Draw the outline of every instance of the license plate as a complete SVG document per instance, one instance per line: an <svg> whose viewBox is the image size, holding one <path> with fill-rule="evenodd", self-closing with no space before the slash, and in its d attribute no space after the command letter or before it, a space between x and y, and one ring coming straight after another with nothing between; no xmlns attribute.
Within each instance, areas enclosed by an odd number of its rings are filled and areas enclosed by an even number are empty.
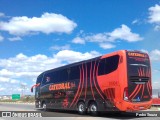
<svg viewBox="0 0 160 120"><path fill-rule="evenodd" d="M139 109L143 109L145 108L141 106L140 108L139 106Z"/></svg>

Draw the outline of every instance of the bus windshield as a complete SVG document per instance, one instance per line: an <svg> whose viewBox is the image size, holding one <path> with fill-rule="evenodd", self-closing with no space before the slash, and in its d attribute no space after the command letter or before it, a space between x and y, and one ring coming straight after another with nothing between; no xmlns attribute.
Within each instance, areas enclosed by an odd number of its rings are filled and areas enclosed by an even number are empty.
<svg viewBox="0 0 160 120"><path fill-rule="evenodd" d="M128 52L127 57L128 71L128 75L131 76L138 76L149 77L150 67L150 63L148 55L144 53L138 53L132 52Z"/></svg>

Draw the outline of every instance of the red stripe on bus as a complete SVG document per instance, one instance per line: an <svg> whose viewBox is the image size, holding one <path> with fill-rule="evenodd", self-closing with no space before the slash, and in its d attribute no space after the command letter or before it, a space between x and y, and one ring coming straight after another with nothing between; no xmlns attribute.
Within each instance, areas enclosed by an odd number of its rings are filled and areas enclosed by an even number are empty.
<svg viewBox="0 0 160 120"><path fill-rule="evenodd" d="M136 86L134 90L129 97L130 98L133 96L139 87L139 85L136 85Z"/></svg>
<svg viewBox="0 0 160 120"><path fill-rule="evenodd" d="M148 72L148 67L146 70L146 77L149 77Z"/></svg>
<svg viewBox="0 0 160 120"><path fill-rule="evenodd" d="M143 76L145 76L145 71L143 67Z"/></svg>
<svg viewBox="0 0 160 120"><path fill-rule="evenodd" d="M111 99L113 99L113 89L111 88L110 87ZM113 101L112 100L112 102L113 102Z"/></svg>
<svg viewBox="0 0 160 120"><path fill-rule="evenodd" d="M135 97L139 92L141 89L142 85L140 85L140 86L134 95L131 99L134 98L135 98Z"/></svg>
<svg viewBox="0 0 160 120"><path fill-rule="evenodd" d="M104 97L103 96L98 89L97 85L96 84L94 79L94 84L97 91L103 100L104 100ZM98 63L96 70L96 79L98 75L99 62Z"/></svg>
<svg viewBox="0 0 160 120"><path fill-rule="evenodd" d="M114 97L114 88L111 89L112 93L112 100Z"/></svg>
<svg viewBox="0 0 160 120"><path fill-rule="evenodd" d="M71 104L70 103L70 108L72 106L75 101L75 100L77 97L77 96L79 93L81 85L81 68L79 66L80 72L80 79L78 87L78 89L74 98Z"/></svg>
<svg viewBox="0 0 160 120"><path fill-rule="evenodd" d="M151 97L151 92L152 88L151 85L151 81L149 81L148 84L148 86L150 90L150 95Z"/></svg>
<svg viewBox="0 0 160 120"><path fill-rule="evenodd" d="M151 76L151 71L149 69L149 76Z"/></svg>
<svg viewBox="0 0 160 120"><path fill-rule="evenodd" d="M140 76L144 75L143 74L140 66Z"/></svg>
<svg viewBox="0 0 160 120"><path fill-rule="evenodd" d="M106 95L109 100L109 93L107 88L106 90Z"/></svg>
<svg viewBox="0 0 160 120"><path fill-rule="evenodd" d="M86 81L85 94L85 101L86 99L87 87L87 80L88 80L87 76L88 78L87 73L87 64L85 64L86 72Z"/></svg>
<svg viewBox="0 0 160 120"><path fill-rule="evenodd" d="M90 84L91 92L92 92L94 92L92 90L92 85L91 81L92 77L92 62L91 60L91 64L90 73ZM92 94L93 97L93 93Z"/></svg>
<svg viewBox="0 0 160 120"><path fill-rule="evenodd" d="M94 92L93 92L93 88L92 88L92 80L93 80L93 76L94 76L93 72L92 72L92 67L91 67L91 71L90 71L90 86L91 86L92 97L93 96L93 98L95 101ZM91 66L92 66L92 62L91 62ZM94 69L94 67L93 68ZM95 66L95 65L94 66ZM93 71L94 71L94 70Z"/></svg>
<svg viewBox="0 0 160 120"><path fill-rule="evenodd" d="M144 91L145 85L142 85L142 90L141 99L142 97L144 93Z"/></svg>
<svg viewBox="0 0 160 120"><path fill-rule="evenodd" d="M108 87L109 99L111 99L111 95L110 90Z"/></svg>
<svg viewBox="0 0 160 120"><path fill-rule="evenodd" d="M75 106L79 99L81 95L84 85L84 72L83 63L82 65L82 78L81 76L82 80L82 85L81 90L78 97L77 98L77 99L74 106Z"/></svg>
<svg viewBox="0 0 160 120"><path fill-rule="evenodd" d="M93 80L92 78L93 82L93 84L95 88L95 83L96 71L96 60L94 65L93 72Z"/></svg>
<svg viewBox="0 0 160 120"><path fill-rule="evenodd" d="M140 72L138 68L138 76L140 76Z"/></svg>
<svg viewBox="0 0 160 120"><path fill-rule="evenodd" d="M148 77L150 77L149 72L149 68L148 71Z"/></svg>
<svg viewBox="0 0 160 120"><path fill-rule="evenodd" d="M146 84L149 95L151 96L151 95L148 84L149 84L149 80L147 84Z"/></svg>
<svg viewBox="0 0 160 120"><path fill-rule="evenodd" d="M112 95L110 87L108 90L109 90L110 99L112 99Z"/></svg>

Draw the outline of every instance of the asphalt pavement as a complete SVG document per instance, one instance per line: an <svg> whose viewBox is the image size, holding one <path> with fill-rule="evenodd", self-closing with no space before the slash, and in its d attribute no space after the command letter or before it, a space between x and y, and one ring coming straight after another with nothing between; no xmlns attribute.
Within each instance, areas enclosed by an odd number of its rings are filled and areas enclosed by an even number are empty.
<svg viewBox="0 0 160 120"><path fill-rule="evenodd" d="M151 117L145 116L145 114L148 115L147 112L143 114L140 112L137 113L137 117L134 113L129 112L120 114L114 113L103 113L98 116L92 116L88 114L86 115L79 115L77 112L73 111L51 110L45 111L45 112L41 110L37 110L34 108L34 104L26 104L18 103L20 104L8 103L0 103L0 114L2 114L2 110L4 112L11 112L12 116L14 113L14 117L10 118L8 117L0 117L0 120L13 119L11 120L15 119L16 120L23 119L21 118L26 119L35 119L42 120L46 119L64 120L99 120L103 120L103 119L107 120L111 120L115 119L115 120L119 119L134 120L159 120L160 118L160 117ZM24 117L29 117L24 115L29 115L27 114L32 115L32 114L34 115L30 117L32 118L24 118ZM38 118L35 118L35 114L39 115ZM22 116L19 117L15 116L21 114L22 114ZM154 112L151 112L151 116L153 113Z"/></svg>

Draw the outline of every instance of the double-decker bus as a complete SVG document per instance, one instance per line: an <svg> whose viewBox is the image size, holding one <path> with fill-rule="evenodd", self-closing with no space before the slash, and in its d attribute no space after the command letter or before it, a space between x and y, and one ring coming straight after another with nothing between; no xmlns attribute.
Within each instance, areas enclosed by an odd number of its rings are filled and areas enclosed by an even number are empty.
<svg viewBox="0 0 160 120"><path fill-rule="evenodd" d="M133 51L122 50L115 52L91 59L82 61L67 65L57 68L46 71L40 74L37 79L36 84L31 88L31 92L35 86L35 104L36 108L50 109L77 110L81 114L87 113L87 111L93 114L97 113L99 111L130 111L145 110L151 107L152 101L152 94L151 73L151 69L150 60L148 54L138 51Z"/></svg>

